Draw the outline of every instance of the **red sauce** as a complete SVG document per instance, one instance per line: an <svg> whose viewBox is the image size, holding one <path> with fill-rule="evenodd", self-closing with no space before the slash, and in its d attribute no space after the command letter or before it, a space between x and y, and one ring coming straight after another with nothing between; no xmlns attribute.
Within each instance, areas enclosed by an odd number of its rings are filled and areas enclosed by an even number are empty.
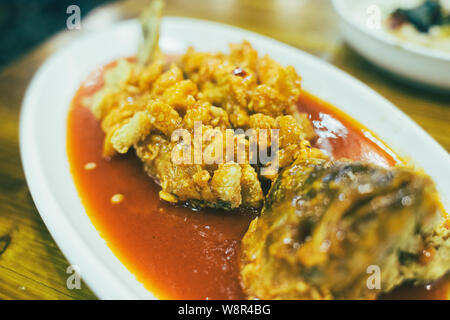
<svg viewBox="0 0 450 320"><path fill-rule="evenodd" d="M98 120L81 103L84 98L92 94L103 85L102 75L106 67L96 70L81 86L74 99L68 118L67 150L73 177L81 199L91 220L111 249L130 271L159 299L245 299L239 280L239 256L240 242L255 214L247 212L228 212L209 210L197 212L160 201L158 195L159 188L145 173L140 162L133 152L107 160L102 157L102 147L104 136ZM392 165L399 161L394 154L366 129L330 105L304 92L299 102L299 109L309 114L319 135L315 145L326 149L336 158L344 157L356 160L369 160L384 165ZM112 196L118 193L125 195L122 203L112 205L110 201ZM90 162L96 163L96 169L86 171L83 166ZM428 290L422 289L423 297L435 298ZM326 130L333 134L325 135Z"/></svg>
<svg viewBox="0 0 450 320"><path fill-rule="evenodd" d="M300 98L299 105L299 110L308 114L309 118L312 122L318 137L314 143L315 146L323 150L336 159L345 158L353 160L363 160L368 161L385 166L392 166L401 161L394 152L393 152L371 132L366 128L333 106L305 92L303 92Z"/></svg>

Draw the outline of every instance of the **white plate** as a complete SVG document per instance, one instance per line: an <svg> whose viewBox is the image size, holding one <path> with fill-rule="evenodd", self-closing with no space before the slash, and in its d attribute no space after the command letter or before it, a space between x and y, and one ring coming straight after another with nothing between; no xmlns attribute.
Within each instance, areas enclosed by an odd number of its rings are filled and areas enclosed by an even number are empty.
<svg viewBox="0 0 450 320"><path fill-rule="evenodd" d="M140 30L137 21L127 21L103 31L89 34L57 52L46 61L34 77L28 89L23 103L20 121L20 144L22 160L28 185L36 205L46 225L60 248L71 263L80 267L82 277L99 298L155 298L135 278L116 257L91 223L81 203L71 176L66 150L66 123L70 102L80 84L92 70L117 58L133 55L136 51ZM166 53L183 53L190 44L197 49L213 51L227 50L227 43L248 39L261 54L267 53L283 64L292 64L303 78L304 88L323 99L330 102L369 128L401 155L410 157L436 181L446 208L450 211L450 156L432 138L389 102L355 79L330 65L316 58L287 45L247 31L220 24L189 19L166 17L162 23L161 48Z"/></svg>
<svg viewBox="0 0 450 320"><path fill-rule="evenodd" d="M333 0L333 4L341 20L341 30L345 39L350 46L363 56L373 63L390 72L418 83L424 84L442 90L446 91L450 90L450 53L420 46L415 44L402 42L394 36L380 29L374 27L379 16L378 8L395 8L395 3L401 4L402 0Z"/></svg>

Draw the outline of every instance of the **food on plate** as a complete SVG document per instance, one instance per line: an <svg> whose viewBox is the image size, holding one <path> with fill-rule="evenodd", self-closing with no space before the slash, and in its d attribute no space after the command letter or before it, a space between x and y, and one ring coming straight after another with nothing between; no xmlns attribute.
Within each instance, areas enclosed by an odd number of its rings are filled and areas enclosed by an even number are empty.
<svg viewBox="0 0 450 320"><path fill-rule="evenodd" d="M99 211L94 219L101 222L108 235L141 275L164 282L176 297L287 299L373 299L406 283L427 284L444 276L450 267L450 230L433 181L424 173L405 165L368 130L302 89L300 77L292 66L283 66L267 55L260 56L248 41L230 45L228 53L200 52L191 47L181 56L164 55L158 48L158 34L162 3L156 0L143 21L144 40L137 57L120 59L105 67L98 79L81 88L76 96L69 120L68 149L74 173L90 209ZM368 269L381 272L381 277L374 280L374 289L368 283ZM158 184L158 196L152 186L151 179Z"/></svg>
<svg viewBox="0 0 450 320"><path fill-rule="evenodd" d="M195 208L210 207L230 210L240 207L260 208L263 200L262 179L273 180L277 171L268 171L262 176L261 171L276 164L281 169L300 157L321 156L321 152L311 146L310 141L316 136L307 115L298 112L296 104L301 91L300 79L293 67L283 67L266 55L261 58L247 41L240 44L231 44L229 54L196 52L192 47L177 62L160 55L146 66L121 59L114 68L106 73L104 87L88 103L93 113L101 120L102 128L106 135L103 150L105 157L126 153L132 146L144 165L146 172L161 185L160 199L175 203L187 203ZM273 129L277 130L277 150L266 163L258 162L251 163L252 154L270 153ZM252 140L244 133L249 129L255 133L255 149L251 148ZM262 130L268 133L263 135Z"/></svg>
<svg viewBox="0 0 450 320"><path fill-rule="evenodd" d="M151 60L156 58L160 54L159 45L159 39L161 19L163 14L164 2L163 0L153 0L150 4L148 8L143 12L140 18L143 39L138 50L137 59L138 63L142 66L147 65Z"/></svg>
<svg viewBox="0 0 450 320"><path fill-rule="evenodd" d="M447 0L423 0L417 1L402 2L410 5L406 7L398 8L389 14L386 20L386 29L402 41L413 43L427 47L441 50L450 53L450 2Z"/></svg>
<svg viewBox="0 0 450 320"><path fill-rule="evenodd" d="M450 270L450 231L445 225L434 184L428 176L403 167L388 169L362 162L338 161L328 161L321 159L298 160L279 175L266 198L260 217L253 220L243 240L241 275L244 287L250 297L261 299L372 299L407 281L417 284L429 283L444 276ZM372 267L378 268L381 273L379 288L368 287L367 282L369 276L366 271Z"/></svg>

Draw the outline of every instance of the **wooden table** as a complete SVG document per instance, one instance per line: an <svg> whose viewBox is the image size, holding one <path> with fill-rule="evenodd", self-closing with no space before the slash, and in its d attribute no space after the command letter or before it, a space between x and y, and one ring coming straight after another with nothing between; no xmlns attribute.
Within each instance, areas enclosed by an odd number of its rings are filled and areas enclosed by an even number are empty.
<svg viewBox="0 0 450 320"><path fill-rule="evenodd" d="M92 299L96 298L84 283L80 290L69 290L66 285L68 263L47 230L34 205L25 181L19 155L18 132L19 114L22 97L31 78L41 63L51 54L67 43L92 30L105 27L116 21L137 16L146 2L145 0L129 0L111 4L93 11L82 22L81 30L62 32L0 72L0 299ZM412 88L391 79L360 57L342 42L338 31L336 18L328 0L167 0L166 15L185 16L221 22L247 29L269 36L311 53L335 65L359 79L390 100L411 117L448 150L450 150L450 97L431 93Z"/></svg>

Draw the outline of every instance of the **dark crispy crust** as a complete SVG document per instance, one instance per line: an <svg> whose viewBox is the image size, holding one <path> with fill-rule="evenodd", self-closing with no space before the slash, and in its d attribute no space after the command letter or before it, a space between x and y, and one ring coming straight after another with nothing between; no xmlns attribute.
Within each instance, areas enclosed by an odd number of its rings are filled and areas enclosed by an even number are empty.
<svg viewBox="0 0 450 320"><path fill-rule="evenodd" d="M431 234L436 231L440 222L436 190L430 178L406 168L388 169L365 163L340 161L334 162L311 159L304 161L299 161L284 171L273 184L260 217L253 221L243 240L241 278L249 296L264 299L345 299L374 298L381 292L385 292L404 281L426 282L442 276L448 270L450 259L450 240L434 235L433 240L437 248L436 262L422 267L420 256L422 252L431 242ZM367 268L372 265L378 266L382 273L380 290L368 290L366 283L368 277ZM401 259L406 256L410 257L409 262Z"/></svg>

